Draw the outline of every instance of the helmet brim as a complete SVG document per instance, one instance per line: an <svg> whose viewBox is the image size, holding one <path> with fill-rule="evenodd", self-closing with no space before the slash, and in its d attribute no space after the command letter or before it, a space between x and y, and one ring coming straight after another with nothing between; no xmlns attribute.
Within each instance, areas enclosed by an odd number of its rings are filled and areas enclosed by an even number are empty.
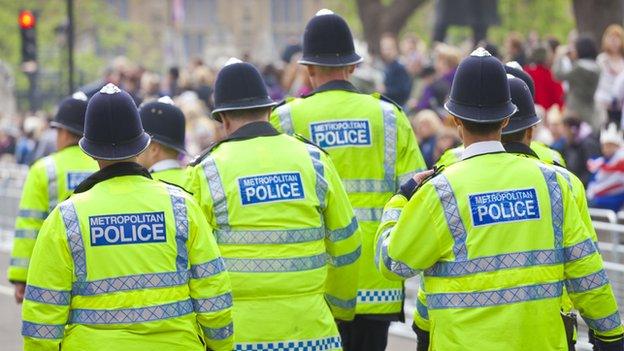
<svg viewBox="0 0 624 351"><path fill-rule="evenodd" d="M473 106L462 104L452 100L448 100L445 104L444 107L450 114L460 119L477 123L492 123L500 121L510 117L517 112L517 108L513 103L509 102L505 104L497 106Z"/></svg>
<svg viewBox="0 0 624 351"><path fill-rule="evenodd" d="M138 155L145 151L151 142L151 138L147 133L143 132L141 135L125 143L119 143L114 145L110 143L92 141L84 137L80 138L79 145L83 152L95 159L115 161L127 159Z"/></svg>

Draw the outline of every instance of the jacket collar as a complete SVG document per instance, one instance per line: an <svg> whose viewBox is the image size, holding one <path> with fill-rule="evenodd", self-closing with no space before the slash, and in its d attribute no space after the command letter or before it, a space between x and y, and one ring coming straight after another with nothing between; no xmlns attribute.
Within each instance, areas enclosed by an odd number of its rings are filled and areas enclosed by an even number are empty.
<svg viewBox="0 0 624 351"><path fill-rule="evenodd" d="M236 130L223 140L221 142L244 140L253 138L257 137L268 136L275 136L280 134L269 122L263 121L253 122L245 125Z"/></svg>
<svg viewBox="0 0 624 351"><path fill-rule="evenodd" d="M474 157L486 154L497 153L504 153L505 150L502 144L498 141L485 141L481 142L477 142L472 144L465 148L462 154L462 160L465 160Z"/></svg>
<svg viewBox="0 0 624 351"><path fill-rule="evenodd" d="M97 184L116 177L134 175L143 176L147 178L153 179L147 169L137 163L131 162L122 162L120 163L115 163L102 169L95 173L94 173L79 184L73 193L80 193L88 191Z"/></svg>
<svg viewBox="0 0 624 351"><path fill-rule="evenodd" d="M515 142L504 143L504 147L506 151L506 152L510 153L519 154L531 157L537 159L539 159L538 155L527 145L523 143Z"/></svg>
<svg viewBox="0 0 624 351"><path fill-rule="evenodd" d="M177 160L173 159L164 159L166 160L162 160L155 163L149 168L149 172L152 173L164 171L174 169L180 169L182 168L180 164Z"/></svg>
<svg viewBox="0 0 624 351"><path fill-rule="evenodd" d="M310 95L322 92L333 90L340 90L359 93L358 89L351 83L345 80L333 80L322 85L316 88Z"/></svg>

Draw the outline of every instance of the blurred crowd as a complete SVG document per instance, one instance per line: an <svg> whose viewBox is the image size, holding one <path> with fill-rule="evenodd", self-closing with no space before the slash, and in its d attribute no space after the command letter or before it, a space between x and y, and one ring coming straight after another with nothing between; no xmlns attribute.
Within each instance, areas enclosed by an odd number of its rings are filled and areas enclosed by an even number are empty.
<svg viewBox="0 0 624 351"><path fill-rule="evenodd" d="M624 141L622 137L624 90L624 28L619 25L610 25L599 42L572 31L565 42L531 33L525 37L518 33L510 33L500 47L485 41L477 43L506 63L515 61L532 77L535 87L535 101L538 113L543 121L534 133L536 140L560 152L568 166L587 186L590 206L619 210L624 203ZM380 92L401 105L409 117L427 163L431 168L445 151L462 143L444 108L458 63L475 48L470 40L455 46L439 42L428 44L412 32L398 39L391 35L382 35L378 57L367 56L355 73L353 84L363 92ZM103 73L101 79L79 89L90 96L107 83L114 83L130 93L137 104L169 95L183 111L187 119L187 146L190 154L195 155L223 136L220 125L209 118L212 102L212 88L217 71L228 58L208 63L197 57L185 67L170 67L163 72L154 72L124 57L117 57ZM0 130L0 158L13 160L21 164L29 164L54 150L55 132L47 127L51 114L42 111L32 115L19 116L5 121ZM301 46L294 41L283 50L280 60L259 66L272 98L279 101L289 96L302 96L312 93L307 71L297 62L301 55ZM242 57L244 61L254 62L254 57Z"/></svg>

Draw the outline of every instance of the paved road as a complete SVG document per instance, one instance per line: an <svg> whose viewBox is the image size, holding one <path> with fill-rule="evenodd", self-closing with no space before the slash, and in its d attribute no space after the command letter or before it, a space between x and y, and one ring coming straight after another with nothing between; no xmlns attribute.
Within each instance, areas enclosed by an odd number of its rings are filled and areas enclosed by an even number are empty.
<svg viewBox="0 0 624 351"><path fill-rule="evenodd" d="M12 288L7 281L6 274L7 264L9 260L7 253L0 253L0 350L7 351L17 351L22 350L22 344L20 334L20 323L21 319L20 306L15 305L12 294ZM402 337L391 336L387 351L411 351L416 349L414 341Z"/></svg>

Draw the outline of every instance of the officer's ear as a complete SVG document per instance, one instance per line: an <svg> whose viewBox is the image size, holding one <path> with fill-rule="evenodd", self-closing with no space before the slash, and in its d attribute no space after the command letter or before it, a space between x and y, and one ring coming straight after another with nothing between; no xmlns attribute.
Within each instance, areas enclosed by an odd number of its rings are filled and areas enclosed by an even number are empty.
<svg viewBox="0 0 624 351"><path fill-rule="evenodd" d="M510 123L510 119L509 117L507 118L504 120L503 120L502 124L501 129L504 129L507 125L508 127L509 121Z"/></svg>
<svg viewBox="0 0 624 351"><path fill-rule="evenodd" d="M306 65L306 66L308 73L309 76L312 77L316 76L317 71L317 67L316 67L313 65Z"/></svg>
<svg viewBox="0 0 624 351"><path fill-rule="evenodd" d="M356 65L351 65L347 67L347 71L349 75L353 74L355 69Z"/></svg>

